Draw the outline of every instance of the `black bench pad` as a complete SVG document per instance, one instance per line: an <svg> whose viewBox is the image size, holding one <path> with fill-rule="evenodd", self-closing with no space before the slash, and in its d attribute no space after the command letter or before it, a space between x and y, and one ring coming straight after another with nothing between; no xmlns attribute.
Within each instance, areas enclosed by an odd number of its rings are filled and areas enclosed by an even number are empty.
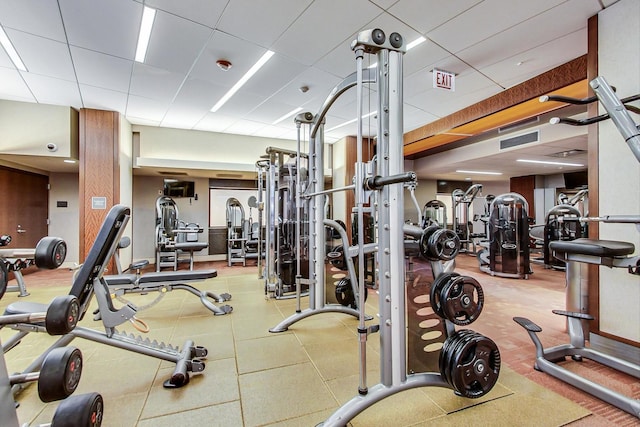
<svg viewBox="0 0 640 427"><path fill-rule="evenodd" d="M4 314L7 315L21 314L38 313L47 312L49 304L32 302L20 301L9 304L6 308Z"/></svg>
<svg viewBox="0 0 640 427"><path fill-rule="evenodd" d="M203 269L201 270L178 271L164 272L152 272L143 274L139 276L132 274L115 275L103 276L109 286L127 285L136 283L141 285L145 284L156 283L200 281L217 277L217 270L213 269Z"/></svg>
<svg viewBox="0 0 640 427"><path fill-rule="evenodd" d="M622 257L630 255L635 251L635 246L631 243L627 242L604 240L600 240L584 238L581 238L570 241L553 241L549 243L549 248L557 253L576 254L604 257Z"/></svg>

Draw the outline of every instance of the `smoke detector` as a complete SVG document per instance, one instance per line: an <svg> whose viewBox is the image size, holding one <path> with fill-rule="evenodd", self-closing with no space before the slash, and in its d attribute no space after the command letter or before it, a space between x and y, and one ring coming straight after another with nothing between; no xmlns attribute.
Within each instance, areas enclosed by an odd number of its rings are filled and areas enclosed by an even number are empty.
<svg viewBox="0 0 640 427"><path fill-rule="evenodd" d="M232 66L232 64L230 61L222 59L216 61L216 65L222 70L224 71L228 71Z"/></svg>

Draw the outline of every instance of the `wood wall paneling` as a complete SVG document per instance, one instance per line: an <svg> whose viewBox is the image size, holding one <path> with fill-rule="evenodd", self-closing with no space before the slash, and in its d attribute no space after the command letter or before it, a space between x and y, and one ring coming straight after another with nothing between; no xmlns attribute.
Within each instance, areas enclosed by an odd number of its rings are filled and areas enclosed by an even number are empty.
<svg viewBox="0 0 640 427"><path fill-rule="evenodd" d="M79 256L82 261L91 247L107 212L113 205L119 203L119 114L115 112L90 109L81 109L80 114L80 123L79 156L80 164L79 171L80 193L80 241ZM93 209L92 202L94 197L104 197L106 201L105 209Z"/></svg>
<svg viewBox="0 0 640 427"><path fill-rule="evenodd" d="M535 175L528 175L530 176L514 177L510 179L510 191L519 194L524 197L528 204L528 216L534 218L535 216L534 191L535 187Z"/></svg>

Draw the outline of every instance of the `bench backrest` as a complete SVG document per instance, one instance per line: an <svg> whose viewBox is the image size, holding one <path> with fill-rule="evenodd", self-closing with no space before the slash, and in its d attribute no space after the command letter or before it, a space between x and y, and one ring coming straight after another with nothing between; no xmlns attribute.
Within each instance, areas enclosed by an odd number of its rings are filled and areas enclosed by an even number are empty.
<svg viewBox="0 0 640 427"><path fill-rule="evenodd" d="M93 244L73 281L70 294L77 297L80 305L80 320L84 316L94 291L94 284L96 279L101 279L108 264L117 249L119 243L127 223L130 217L130 208L123 205L114 205L110 210L104 220Z"/></svg>

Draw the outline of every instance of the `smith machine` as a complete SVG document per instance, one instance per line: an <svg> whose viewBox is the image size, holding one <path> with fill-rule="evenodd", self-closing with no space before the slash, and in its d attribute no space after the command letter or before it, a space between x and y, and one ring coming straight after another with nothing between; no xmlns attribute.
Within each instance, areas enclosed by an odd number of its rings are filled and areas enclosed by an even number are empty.
<svg viewBox="0 0 640 427"><path fill-rule="evenodd" d="M310 200L309 265L309 309L300 310L269 331L274 332L284 331L297 321L318 313L341 312L358 317L359 363L359 378L358 395L346 403L321 424L325 426L344 426L365 409L392 395L412 388L431 386L453 389L457 394L472 398L481 396L490 391L497 380L500 366L500 356L496 344L488 338L467 329L456 331L454 325L467 325L477 318L482 308L482 290L462 276L452 274L439 289L439 307L432 310L442 316L443 343L438 358L439 372L409 373L407 357L407 307L405 281L405 234L403 192L406 184L417 181L414 172L404 172L402 112L402 58L406 49L402 37L394 32L387 38L381 29L362 31L351 45L356 57L356 72L334 88L313 121L310 132L309 146L310 183L302 198ZM339 96L354 85L356 89L358 126L354 184L325 191L323 177L323 123L327 111ZM325 303L325 235L327 227L333 228L343 239L345 261L356 301L355 308ZM365 229L365 214L370 214L375 220L377 242L365 243L365 233L358 233L357 242L349 246L344 228L337 221L326 219L325 199L330 192L355 191L354 217L360 231ZM378 96L377 153L375 162L364 163L362 148L363 83L375 83ZM369 326L364 323L372 317L365 315L365 258L367 254L375 254L379 297L378 324ZM380 383L371 387L367 386L366 347L368 335L379 332L380 342ZM440 242L440 251L450 254L457 253L460 240L440 232L441 240L418 236L421 243L436 240ZM373 69L363 69L364 54L376 55L378 67ZM433 278L444 273L444 269L434 262ZM299 120L309 117L306 112ZM357 272L353 258L357 258ZM450 313L451 320L444 318Z"/></svg>

